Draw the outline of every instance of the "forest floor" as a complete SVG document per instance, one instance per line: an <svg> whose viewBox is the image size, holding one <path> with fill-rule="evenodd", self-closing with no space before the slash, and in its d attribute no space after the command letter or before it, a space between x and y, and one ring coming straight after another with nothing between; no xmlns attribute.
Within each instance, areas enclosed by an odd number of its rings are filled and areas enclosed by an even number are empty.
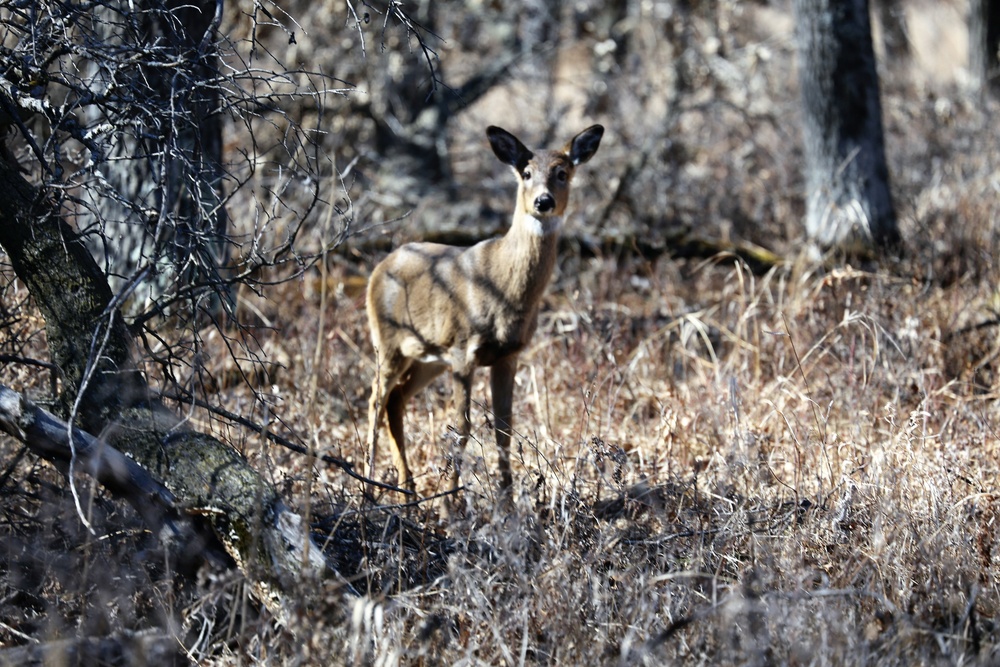
<svg viewBox="0 0 1000 667"><path fill-rule="evenodd" d="M887 148L905 247L884 261L817 259L801 242L801 160L777 103L755 116L725 103L704 112L699 122L718 122L709 142L693 119L706 104L677 114L673 137L649 149L645 180L612 204L613 176L628 174L644 129L614 127L572 196L580 219L635 226L633 238L659 239L659 223L690 220L720 240L743 235L779 256L777 265L751 265L730 251L703 257L645 256L635 244L588 244L586 222L573 222L531 346L521 355L515 390L512 499L499 501L487 371L479 370L473 387L472 436L464 453L456 516L444 519L441 498L452 457L450 383L440 379L412 401L407 412L408 455L421 501L409 503L393 492L370 493L340 468L294 453L206 410L190 409L192 423L232 443L301 512L353 591L301 609L282 627L257 606L240 576L211 564L181 574L133 512L80 476L72 490L62 475L6 437L0 444L0 648L75 638L152 632L184 647L186 658L202 664L632 665L637 664L993 664L1000 650L1000 264L1000 162L996 106L980 109L971 99L921 96L892 84L883 89ZM318 265L260 295L236 294L243 331L205 329L191 376L213 403L304 445L362 467L373 361L363 304L366 276L383 253L362 232ZM41 324L22 287L5 268L0 333L5 353L47 359ZM52 387L32 367L0 365L0 380L42 398ZM462 186L483 181L475 150L464 147L453 166ZM376 477L395 481L387 447L381 447ZM411 235L406 219L379 229ZM479 111L468 115L482 144ZM636 202L650 207L640 222Z"/></svg>

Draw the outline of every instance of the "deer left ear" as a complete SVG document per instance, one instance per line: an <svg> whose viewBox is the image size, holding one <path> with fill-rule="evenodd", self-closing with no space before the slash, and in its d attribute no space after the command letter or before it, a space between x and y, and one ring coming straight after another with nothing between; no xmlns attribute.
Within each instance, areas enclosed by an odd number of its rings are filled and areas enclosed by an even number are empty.
<svg viewBox="0 0 1000 667"><path fill-rule="evenodd" d="M567 147L567 152L574 166L587 162L596 152L600 144L604 131L603 125L593 125L576 136Z"/></svg>

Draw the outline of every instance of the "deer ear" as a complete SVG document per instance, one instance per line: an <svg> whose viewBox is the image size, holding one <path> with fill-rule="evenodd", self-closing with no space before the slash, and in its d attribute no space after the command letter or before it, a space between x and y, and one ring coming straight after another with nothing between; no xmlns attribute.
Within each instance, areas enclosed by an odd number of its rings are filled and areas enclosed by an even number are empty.
<svg viewBox="0 0 1000 667"><path fill-rule="evenodd" d="M532 157L532 153L515 136L503 129L495 126L489 126L487 130L487 135L494 153L500 161L518 170L522 169Z"/></svg>
<svg viewBox="0 0 1000 667"><path fill-rule="evenodd" d="M569 155L570 159L574 166L587 162L596 152L600 144L604 131L603 125L593 125L576 136L567 147L566 151Z"/></svg>

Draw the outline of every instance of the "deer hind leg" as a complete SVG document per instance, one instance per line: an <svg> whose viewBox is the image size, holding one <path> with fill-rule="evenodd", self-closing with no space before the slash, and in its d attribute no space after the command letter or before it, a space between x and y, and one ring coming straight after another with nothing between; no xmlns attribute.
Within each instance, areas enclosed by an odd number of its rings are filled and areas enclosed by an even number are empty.
<svg viewBox="0 0 1000 667"><path fill-rule="evenodd" d="M411 491L416 490L406 458L403 424L406 403L416 394L424 388L447 367L443 364L415 361L410 366L407 372L389 394L386 401L386 409L388 420L391 453L398 475L398 486Z"/></svg>
<svg viewBox="0 0 1000 667"><path fill-rule="evenodd" d="M415 491L414 481L407 463L405 449L404 421L405 409L405 400L399 387L395 387L389 394L386 401L386 410L390 440L390 449L394 465L397 471L398 488Z"/></svg>
<svg viewBox="0 0 1000 667"><path fill-rule="evenodd" d="M509 456L509 448L512 432L512 413L513 391L517 362L517 356L510 356L496 362L491 369L491 390L493 403L495 432L498 451L498 464L500 476L500 488L506 490L512 486L512 480Z"/></svg>
<svg viewBox="0 0 1000 667"><path fill-rule="evenodd" d="M376 473L378 430L383 417L387 411L391 396L404 373L408 370L409 362L402 357L386 358L379 357L379 364L372 385L369 407L368 453L369 457L368 466L368 476L372 479L376 479ZM396 436L391 434L394 450L396 446ZM401 423L397 434L402 435L402 428Z"/></svg>

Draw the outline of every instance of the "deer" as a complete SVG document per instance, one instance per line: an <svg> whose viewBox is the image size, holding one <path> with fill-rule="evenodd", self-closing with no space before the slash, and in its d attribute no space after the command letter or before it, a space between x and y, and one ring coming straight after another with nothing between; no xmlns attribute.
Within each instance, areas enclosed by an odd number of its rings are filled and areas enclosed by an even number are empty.
<svg viewBox="0 0 1000 667"><path fill-rule="evenodd" d="M458 452L463 450L471 433L471 389L475 369L489 366L501 490L512 488L509 451L512 429L513 391L519 353L529 344L536 329L540 305L556 264L559 237L576 167L589 161L598 149L605 128L596 124L580 132L560 150L530 150L510 132L495 126L487 127L486 135L496 158L513 169L518 185L512 221L506 234L465 247L426 242L407 243L391 253L372 270L366 293L366 308L375 358L375 373L370 394L368 444L370 479L375 479L377 434L384 417L387 421L392 458L398 475L398 489L412 494L416 489L406 456L404 417L406 403L446 369L452 371ZM450 469L450 493L457 492L459 483L459 457L453 457Z"/></svg>

